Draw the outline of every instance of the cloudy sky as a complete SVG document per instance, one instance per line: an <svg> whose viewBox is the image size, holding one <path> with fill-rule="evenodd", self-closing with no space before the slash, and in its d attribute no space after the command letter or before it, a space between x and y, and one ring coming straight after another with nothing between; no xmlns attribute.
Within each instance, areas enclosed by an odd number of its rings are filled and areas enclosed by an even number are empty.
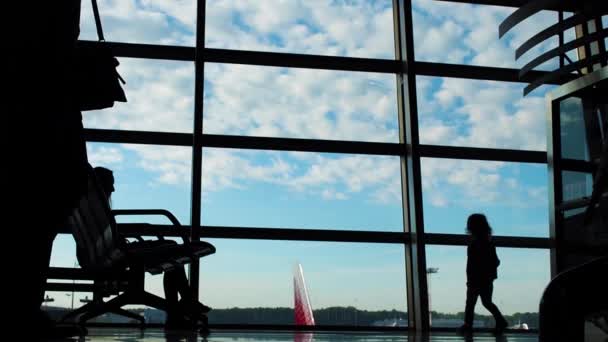
<svg viewBox="0 0 608 342"><path fill-rule="evenodd" d="M262 227L320 228L392 231L403 230L398 157L219 149L203 150L203 224ZM206 63L205 68L204 109L204 133L256 136L398 142L395 76L384 74L315 70ZM201 262L201 299L213 307L293 306L292 269L296 261L302 263L314 308L349 304L366 309L406 309L404 251L399 245L215 240L218 252ZM208 0L205 46L219 48L394 59L392 1ZM499 162L424 159L422 165L425 227L428 232L463 233L467 215L473 212L486 212L497 235L548 237L547 171L545 165ZM416 78L421 142L427 144L518 149L542 151L546 149L544 95L553 88L545 85L524 98L522 84L430 77ZM502 67L521 67L530 57L558 42L547 42L515 62L514 51L531 30L537 31L556 21L556 14L541 12L498 40L498 24L514 9L443 3L431 0L413 0L416 60ZM129 102L107 110L83 113L85 127L170 132L191 132L193 124L194 63L121 58L119 71L127 83L125 88ZM92 143L88 145L91 164L113 168L117 181L114 208L165 208L173 211L184 224L190 222L191 148ZM196 1L103 0L99 2L107 41L192 46L195 41ZM549 253L543 250L499 249L499 257L503 260L495 293L498 302L506 313L537 310L539 296L549 278ZM432 310L451 312L464 310L464 247L428 247L428 264L441 270L431 279ZM56 240L52 264L72 267L75 261L72 238L64 235ZM82 1L81 39L96 39L89 1ZM147 285L154 293L162 293L160 277L151 277ZM55 294L59 303L68 303L67 295ZM541 70L555 67L555 60L541 66Z"/></svg>

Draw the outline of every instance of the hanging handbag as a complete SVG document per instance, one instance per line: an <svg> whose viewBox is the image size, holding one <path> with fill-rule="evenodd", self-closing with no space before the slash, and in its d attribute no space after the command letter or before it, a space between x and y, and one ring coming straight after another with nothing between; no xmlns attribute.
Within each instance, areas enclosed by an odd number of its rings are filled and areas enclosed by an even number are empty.
<svg viewBox="0 0 608 342"><path fill-rule="evenodd" d="M121 102L127 102L125 94L121 86L125 82L115 68L120 64L113 54L109 46L105 44L105 40L98 8L96 0L92 0L92 4L98 38L98 44L79 44L76 49L76 77L77 83L75 89L79 104L80 110L84 111L91 110L95 110L112 107L116 101Z"/></svg>

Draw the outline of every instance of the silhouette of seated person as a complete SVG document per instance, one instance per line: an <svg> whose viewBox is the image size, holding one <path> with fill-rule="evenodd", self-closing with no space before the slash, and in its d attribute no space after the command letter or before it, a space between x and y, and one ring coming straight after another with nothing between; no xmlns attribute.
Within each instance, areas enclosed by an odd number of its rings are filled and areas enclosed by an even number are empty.
<svg viewBox="0 0 608 342"><path fill-rule="evenodd" d="M482 304L493 316L496 322L495 333L500 334L504 331L508 324L506 320L496 305L492 302L493 284L494 280L497 279L497 269L500 263L496 253L496 248L492 240L492 230L485 215L477 213L469 216L467 223L467 231L472 237L467 249L467 263L466 267L467 285L464 325L460 327L460 332L465 333L472 331L472 327L474 316L474 310L478 297L481 297Z"/></svg>
<svg viewBox="0 0 608 342"><path fill-rule="evenodd" d="M194 328L199 320L206 326L206 319L205 314L212 309L203 304L196 299L189 285L183 265L177 265L172 269L164 272L163 281L164 292L168 308L165 326L168 328ZM115 191L113 172L109 169L102 167L95 167L94 170L96 176L111 206L111 195ZM153 247L158 244L177 243L171 240L149 240L130 242L126 239L124 240L130 244L141 244ZM178 294L181 299L178 301Z"/></svg>

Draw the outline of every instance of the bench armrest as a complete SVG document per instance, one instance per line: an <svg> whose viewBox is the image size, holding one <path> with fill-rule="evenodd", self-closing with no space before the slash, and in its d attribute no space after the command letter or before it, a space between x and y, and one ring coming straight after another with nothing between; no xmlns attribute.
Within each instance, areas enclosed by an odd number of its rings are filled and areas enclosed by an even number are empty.
<svg viewBox="0 0 608 342"><path fill-rule="evenodd" d="M181 225L177 218L169 211L164 209L118 209L114 210L111 210L113 217L122 216L141 216L148 215L159 216L163 216L169 219L173 226L179 228L180 232L179 234L182 239L184 244L189 244L190 242L188 235L184 233ZM160 236L156 236L162 241L163 237L159 235ZM137 238L140 239L140 237Z"/></svg>

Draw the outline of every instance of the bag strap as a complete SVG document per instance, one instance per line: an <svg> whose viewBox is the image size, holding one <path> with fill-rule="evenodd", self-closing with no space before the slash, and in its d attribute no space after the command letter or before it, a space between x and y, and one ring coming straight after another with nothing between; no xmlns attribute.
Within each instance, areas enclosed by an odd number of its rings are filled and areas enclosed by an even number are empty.
<svg viewBox="0 0 608 342"><path fill-rule="evenodd" d="M96 27L99 42L100 41L105 41L99 12L97 2L96 0L91 0L93 9Z"/></svg>

